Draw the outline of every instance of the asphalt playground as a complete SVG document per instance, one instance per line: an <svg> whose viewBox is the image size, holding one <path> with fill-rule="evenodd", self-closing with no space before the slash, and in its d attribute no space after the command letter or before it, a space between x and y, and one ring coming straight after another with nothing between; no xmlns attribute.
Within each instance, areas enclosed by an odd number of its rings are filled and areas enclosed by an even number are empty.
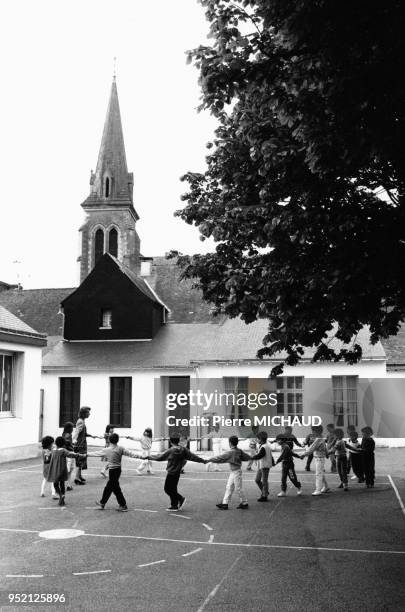
<svg viewBox="0 0 405 612"><path fill-rule="evenodd" d="M257 504L258 490L254 482L254 472L244 472L244 484L249 500L249 510L236 510L238 499L233 499L229 511L219 511L214 504L222 500L227 474L226 465L221 472L206 472L204 465L189 463L178 487L188 500L182 512L172 514L165 511L168 501L163 491L165 464L154 463L154 475L136 475L137 461L124 458L121 485L130 509L128 513L115 512L116 502L112 497L104 512L93 503L99 499L105 482L99 474L100 460L90 457L86 484L67 493L66 506L60 509L48 490L45 499L39 496L42 467L39 459L0 465L0 611L13 610L22 605L9 604L8 594L64 594L66 602L62 604L24 603L24 610L103 610L167 612L260 611L340 610L362 612L405 609L405 482L403 470L405 449L377 453L377 476L374 490L349 480L350 492L337 489L337 476L327 474L332 493L313 498L314 474L303 471L304 463L296 460L297 473L303 485L303 495L298 497L291 487L286 498L279 498L280 466L270 471L270 502Z"/></svg>

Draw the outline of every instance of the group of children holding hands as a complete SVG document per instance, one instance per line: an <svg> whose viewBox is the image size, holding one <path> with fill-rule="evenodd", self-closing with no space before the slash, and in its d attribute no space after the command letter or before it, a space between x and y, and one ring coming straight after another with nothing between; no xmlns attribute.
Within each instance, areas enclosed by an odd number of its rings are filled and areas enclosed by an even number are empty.
<svg viewBox="0 0 405 612"><path fill-rule="evenodd" d="M256 436L259 447L254 455L248 454L238 447L238 436L229 436L229 450L209 459L205 459L192 453L180 440L178 435L170 436L170 448L159 454L151 454L152 442L152 430L148 427L141 438L126 437L141 444L142 453L134 452L118 445L119 437L109 424L104 435L106 447L101 450L83 453L75 452L72 443L73 423L67 423L62 434L55 439L47 435L42 441L44 470L40 495L44 496L44 488L47 481L52 483L54 496L58 498L61 506L65 506L65 489L72 490L72 459L82 460L89 456L100 457L106 465L100 473L108 479L101 498L96 504L103 510L113 492L120 506L116 509L124 513L128 511L127 503L120 487L121 464L123 455L141 460L137 473L144 471L151 473L151 461L167 461L164 490L170 499L168 511L173 512L183 509L187 499L177 491L180 476L187 461L209 464L229 463L230 471L223 499L217 506L220 510L227 510L235 489L239 497L238 509L248 509L248 501L242 487L242 461L257 462L257 471L255 481L260 490L259 502L267 502L269 494L268 482L270 469L281 462L281 490L277 495L282 498L286 495L288 478L297 490L297 495L301 495L302 488L295 472L294 457L301 459L308 457L315 461L315 490L311 495L318 496L330 491L325 474L325 458L334 456L340 480L339 488L348 489L348 475L350 467L359 482L365 482L368 488L374 487L374 444L371 427L361 429L363 436L361 444L353 427L349 430L349 442L344 441L343 429L334 429L333 437L324 438L322 426L314 427L302 446L288 427L272 441L268 441L268 435L266 431L257 432ZM274 461L271 445L275 441L280 447L280 456ZM307 451L299 455L293 451L294 445L301 447L308 446ZM346 448L350 454L348 460Z"/></svg>

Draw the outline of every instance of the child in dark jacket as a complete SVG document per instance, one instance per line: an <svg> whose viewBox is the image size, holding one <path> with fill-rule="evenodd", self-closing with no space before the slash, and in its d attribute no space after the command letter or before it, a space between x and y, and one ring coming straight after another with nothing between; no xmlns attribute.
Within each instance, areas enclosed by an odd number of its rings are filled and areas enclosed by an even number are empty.
<svg viewBox="0 0 405 612"><path fill-rule="evenodd" d="M242 488L242 461L249 461L253 458L242 450L238 448L238 443L239 441L237 436L229 436L229 442L230 450L218 456L212 458L207 461L214 463L229 463L230 471L222 503L217 504L217 507L222 510L227 510L234 490L237 489L239 496L240 502L237 508L240 509L248 509L248 503L247 498Z"/></svg>
<svg viewBox="0 0 405 612"><path fill-rule="evenodd" d="M143 458L147 460L158 461L167 461L167 473L164 488L165 493L169 496L171 504L167 511L177 511L183 508L187 499L178 492L178 484L183 467L187 461L199 462L205 464L206 460L192 453L185 447L179 444L180 440L180 436L170 436L170 443L171 445L169 449L158 455L150 455Z"/></svg>
<svg viewBox="0 0 405 612"><path fill-rule="evenodd" d="M363 466L364 475L367 488L371 488L374 487L375 473L375 457L374 453L375 447L375 442L373 438L373 431L371 427L367 426L361 429L362 435L362 439L360 448L362 452Z"/></svg>
<svg viewBox="0 0 405 612"><path fill-rule="evenodd" d="M287 476L297 489L297 495L301 495L302 491L301 488L301 484L298 480L295 471L293 457L301 458L301 456L293 452L288 439L284 439L280 437L277 441L281 448L281 453L275 464L282 463L281 491L278 495L278 497L283 497L287 495Z"/></svg>
<svg viewBox="0 0 405 612"><path fill-rule="evenodd" d="M348 491L348 466L346 448L346 443L343 438L344 438L344 431L337 427L334 431L335 436L335 440L334 444L330 448L330 453L334 453L336 461L337 469L340 479L340 483L338 488L342 488L346 491Z"/></svg>

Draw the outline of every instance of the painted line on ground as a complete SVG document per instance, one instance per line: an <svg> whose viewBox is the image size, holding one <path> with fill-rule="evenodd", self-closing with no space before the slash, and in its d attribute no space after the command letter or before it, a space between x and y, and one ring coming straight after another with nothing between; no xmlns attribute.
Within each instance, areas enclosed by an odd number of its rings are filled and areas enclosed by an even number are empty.
<svg viewBox="0 0 405 612"><path fill-rule="evenodd" d="M180 555L183 557L187 557L197 553L203 550L200 546L199 548L195 549L194 550L187 553Z"/></svg>
<svg viewBox="0 0 405 612"><path fill-rule="evenodd" d="M242 556L243 555L239 555L234 561L228 569L220 581L209 594L206 598L202 604L198 609L197 612L203 612L207 605L215 596L221 586L231 572L238 562Z"/></svg>
<svg viewBox="0 0 405 612"><path fill-rule="evenodd" d="M45 576L42 574L35 574L21 575L23 574L13 575L8 574L7 573L6 578L42 578Z"/></svg>
<svg viewBox="0 0 405 612"><path fill-rule="evenodd" d="M405 507L398 490L391 476L392 475L387 475L391 485L397 498L401 509L404 516L405 516Z"/></svg>
<svg viewBox="0 0 405 612"><path fill-rule="evenodd" d="M140 567L145 567L153 565L165 563L167 561L163 560L158 560L160 561L149 562L151 563L141 564L136 567L142 568Z"/></svg>
<svg viewBox="0 0 405 612"><path fill-rule="evenodd" d="M12 510L0 510L0 513L12 513Z"/></svg>
<svg viewBox="0 0 405 612"><path fill-rule="evenodd" d="M203 523L202 524L207 530L212 531L213 531L213 528L207 524Z"/></svg>
<svg viewBox="0 0 405 612"><path fill-rule="evenodd" d="M28 469L31 467L42 467L42 464L35 464L37 465L30 466L26 466L18 468L13 468L5 470L1 470L0 473L0 474L4 473L8 473L18 471L24 471L27 467Z"/></svg>
<svg viewBox="0 0 405 612"><path fill-rule="evenodd" d="M183 515L176 514L172 513L169 513L171 517L172 516L177 518L188 519L186 520L191 520L191 517Z"/></svg>
<svg viewBox="0 0 405 612"><path fill-rule="evenodd" d="M76 576L87 575L100 574L111 573L112 570L110 569L108 570L98 570L94 571L78 572L73 572L72 574Z"/></svg>
<svg viewBox="0 0 405 612"><path fill-rule="evenodd" d="M376 549L356 549L342 548L307 546L298 546L267 544L257 544L226 542L210 542L194 540L185 540L170 538L162 538L142 536L126 535L120 535L96 534L86 533L81 537L94 537L120 539L129 539L151 541L179 543L183 543L201 545L206 545L209 543L214 546L250 548L256 548L274 550L283 550L319 551L334 552L384 554L405 555L405 550L401 551Z"/></svg>
<svg viewBox="0 0 405 612"><path fill-rule="evenodd" d="M105 534L99 534L85 533L80 537L112 538L110 539L127 539L162 542L181 543L201 545L205 545L209 544L214 546L218 546L238 548L254 548L274 550L289 550L312 551L338 552L351 553L380 554L405 555L405 550L362 549L307 546L294 546L271 544L257 544L226 542L211 542L195 540L186 540L170 538L163 538L129 535ZM41 533L37 530L13 529L0 527L0 532L25 533L29 533L36 534Z"/></svg>

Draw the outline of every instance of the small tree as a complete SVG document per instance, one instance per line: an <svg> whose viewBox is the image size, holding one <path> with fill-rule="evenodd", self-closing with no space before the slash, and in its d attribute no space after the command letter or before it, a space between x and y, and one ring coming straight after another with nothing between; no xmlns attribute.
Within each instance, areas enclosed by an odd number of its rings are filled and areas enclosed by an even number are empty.
<svg viewBox="0 0 405 612"><path fill-rule="evenodd" d="M217 313L240 317L248 323L258 318L269 319L269 330L258 356L270 356L283 350L287 353L286 363L296 365L306 346L317 346L314 360L345 360L352 363L361 359L361 348L354 339L364 324L369 324L372 342L396 333L405 314L404 135L404 12L399 1L358 0L351 2L292 0L199 0L205 8L213 44L197 48L188 55L199 70L202 95L201 109L208 109L219 119L214 141L208 144L207 169L204 174L189 172L182 178L189 182L189 191L182 197L187 206L175 214L199 228L203 239L212 236L218 243L213 254L178 257L185 277L194 279ZM326 339L333 328L336 337L351 346L341 351L331 350Z"/></svg>

